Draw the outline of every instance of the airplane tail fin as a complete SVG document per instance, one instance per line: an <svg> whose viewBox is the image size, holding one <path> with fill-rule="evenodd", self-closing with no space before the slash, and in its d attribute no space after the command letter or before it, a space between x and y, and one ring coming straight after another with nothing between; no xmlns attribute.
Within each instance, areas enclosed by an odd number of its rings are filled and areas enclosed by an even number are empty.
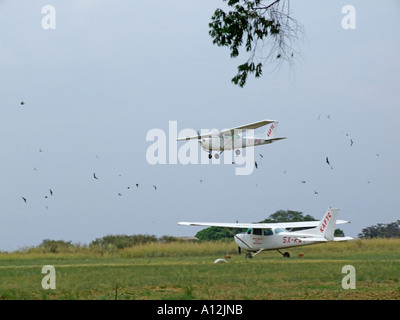
<svg viewBox="0 0 400 320"><path fill-rule="evenodd" d="M320 221L318 226L312 229L307 230L307 232L312 234L320 239L322 239L319 241L331 241L335 240L334 233L336 226L337 218L339 209L329 207Z"/></svg>
<svg viewBox="0 0 400 320"><path fill-rule="evenodd" d="M276 138L278 126L279 122L273 122L267 129L263 134L263 138L266 139L271 139Z"/></svg>
<svg viewBox="0 0 400 320"><path fill-rule="evenodd" d="M277 137L277 131L279 122L275 122L277 121L271 123L271 124L263 134L261 134L260 138L267 140L269 140L270 142L279 141L277 140L287 139L283 137Z"/></svg>
<svg viewBox="0 0 400 320"><path fill-rule="evenodd" d="M317 228L316 229L317 234L318 234L330 241L334 240L334 233L336 226L336 222L338 214L339 209L337 208L330 208L332 207L328 208L325 214L321 220Z"/></svg>

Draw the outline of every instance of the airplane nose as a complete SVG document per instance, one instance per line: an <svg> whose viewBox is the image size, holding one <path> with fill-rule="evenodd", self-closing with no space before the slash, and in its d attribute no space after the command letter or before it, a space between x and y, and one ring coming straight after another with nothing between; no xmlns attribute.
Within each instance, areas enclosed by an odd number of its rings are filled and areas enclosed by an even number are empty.
<svg viewBox="0 0 400 320"><path fill-rule="evenodd" d="M241 240L242 240L242 234L238 233L240 234L236 234L235 239L235 241L239 247L243 246L243 244Z"/></svg>

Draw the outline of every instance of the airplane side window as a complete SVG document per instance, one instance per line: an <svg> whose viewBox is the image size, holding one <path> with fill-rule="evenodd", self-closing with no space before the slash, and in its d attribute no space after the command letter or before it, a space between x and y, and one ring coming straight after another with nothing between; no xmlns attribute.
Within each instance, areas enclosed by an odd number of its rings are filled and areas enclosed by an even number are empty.
<svg viewBox="0 0 400 320"><path fill-rule="evenodd" d="M253 229L253 235L262 235L262 229Z"/></svg>
<svg viewBox="0 0 400 320"><path fill-rule="evenodd" d="M283 232L290 232L284 228L276 228L275 231L276 234Z"/></svg>
<svg viewBox="0 0 400 320"><path fill-rule="evenodd" d="M267 236L273 235L273 233L272 229L264 229L264 235Z"/></svg>

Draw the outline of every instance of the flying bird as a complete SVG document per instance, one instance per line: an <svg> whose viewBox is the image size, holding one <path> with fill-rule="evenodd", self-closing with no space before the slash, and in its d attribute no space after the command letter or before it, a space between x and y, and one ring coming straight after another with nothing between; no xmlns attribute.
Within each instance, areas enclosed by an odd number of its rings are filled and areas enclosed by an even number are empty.
<svg viewBox="0 0 400 320"><path fill-rule="evenodd" d="M26 103L23 101L22 100L20 104L23 105Z"/></svg>
<svg viewBox="0 0 400 320"><path fill-rule="evenodd" d="M351 142L350 146L354 145L353 144L353 140L351 139L350 139L350 144Z"/></svg>
<svg viewBox="0 0 400 320"><path fill-rule="evenodd" d="M21 198L23 199L26 204L27 201L28 200L24 197Z"/></svg>
<svg viewBox="0 0 400 320"><path fill-rule="evenodd" d="M258 164L255 160L255 168L258 169Z"/></svg>
<svg viewBox="0 0 400 320"><path fill-rule="evenodd" d="M137 182L136 187L139 187L139 184Z"/></svg>
<svg viewBox="0 0 400 320"><path fill-rule="evenodd" d="M98 179L96 176L95 172L93 175L93 177L96 179Z"/></svg>
<svg viewBox="0 0 400 320"><path fill-rule="evenodd" d="M333 169L333 167L330 163L328 157L326 157L326 162L329 166L330 164L331 169Z"/></svg>
<svg viewBox="0 0 400 320"><path fill-rule="evenodd" d="M157 186L153 185L154 189L157 190Z"/></svg>
<svg viewBox="0 0 400 320"><path fill-rule="evenodd" d="M52 197L53 193L52 189L49 189L49 190Z"/></svg>
<svg viewBox="0 0 400 320"><path fill-rule="evenodd" d="M307 182L304 180L299 181L304 184Z"/></svg>

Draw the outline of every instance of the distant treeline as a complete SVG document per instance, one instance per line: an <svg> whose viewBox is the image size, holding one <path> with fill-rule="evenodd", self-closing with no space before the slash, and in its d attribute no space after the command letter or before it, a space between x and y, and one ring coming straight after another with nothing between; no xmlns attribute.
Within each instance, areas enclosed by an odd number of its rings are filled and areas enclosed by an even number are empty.
<svg viewBox="0 0 400 320"><path fill-rule="evenodd" d="M165 235L158 238L154 235L136 234L138 235L108 235L101 238L97 238L90 243L88 247L94 247L111 248L122 249L132 247L136 245L151 243L153 242L166 243L177 241L180 241L180 239L175 237ZM62 251L65 249L70 248L83 246L79 244L73 244L72 241L56 240L45 239L38 247L49 251L54 253Z"/></svg>
<svg viewBox="0 0 400 320"><path fill-rule="evenodd" d="M387 224L379 224L364 228L361 233L357 234L359 238L369 239L374 238L400 238L400 220L396 220L398 221Z"/></svg>
<svg viewBox="0 0 400 320"><path fill-rule="evenodd" d="M153 235L136 234L138 235L108 235L101 238L98 238L91 242L89 246L100 246L105 247L110 246L114 246L118 249L121 249L141 244L145 244L153 242L160 242L164 243L169 242L178 241L178 239L174 237L165 235L159 238Z"/></svg>

